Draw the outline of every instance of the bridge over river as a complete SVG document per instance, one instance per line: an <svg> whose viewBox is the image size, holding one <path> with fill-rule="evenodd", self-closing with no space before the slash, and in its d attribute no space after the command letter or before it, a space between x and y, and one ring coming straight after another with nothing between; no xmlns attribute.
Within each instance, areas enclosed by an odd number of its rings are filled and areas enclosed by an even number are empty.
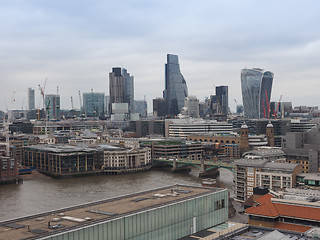
<svg viewBox="0 0 320 240"><path fill-rule="evenodd" d="M235 171L235 167L234 163L229 160L227 161L216 161L212 160L212 161L201 159L203 160L195 160L180 158L157 158L153 159L154 164L155 163L171 165L173 171L177 171L185 167L192 166L199 168L200 170L199 176L205 176L210 175L210 172L217 172L218 167L219 168L224 168L229 170L234 173Z"/></svg>

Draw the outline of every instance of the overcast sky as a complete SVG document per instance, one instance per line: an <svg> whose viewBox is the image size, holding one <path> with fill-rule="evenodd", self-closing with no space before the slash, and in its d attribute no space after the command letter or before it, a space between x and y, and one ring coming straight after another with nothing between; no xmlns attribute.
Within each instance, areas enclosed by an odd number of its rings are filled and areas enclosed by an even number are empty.
<svg viewBox="0 0 320 240"><path fill-rule="evenodd" d="M223 85L229 86L229 102L232 110L236 109L234 99L242 103L240 73L242 68L258 67L274 72L274 77L271 100L278 101L282 94L282 101L292 101L294 106L300 105L319 106L320 79L320 1L298 0L267 1L241 0L205 0L201 1L175 0L145 0L109 1L95 0L90 1L70 0L0 0L0 110L10 108L13 91L16 100L11 107L15 109L27 108L27 87L36 89L36 107L40 106L38 84L43 85L46 77L48 78L46 89L47 94L56 93L58 85L61 98L61 109L71 108L70 96L74 98L74 106L79 109L79 100L78 91L85 92L91 91L108 93L108 74L114 66L125 67L135 78L135 99L143 99L145 95L152 112L152 98L161 97L164 86L164 67L167 53L178 54L180 63L180 67L188 86L189 94L197 96L201 101L214 92L214 86Z"/></svg>

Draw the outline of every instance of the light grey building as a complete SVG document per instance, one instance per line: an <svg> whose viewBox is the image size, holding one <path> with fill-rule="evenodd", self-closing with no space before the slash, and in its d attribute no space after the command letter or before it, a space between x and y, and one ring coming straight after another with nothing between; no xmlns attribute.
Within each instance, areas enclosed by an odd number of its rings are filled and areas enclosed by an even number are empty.
<svg viewBox="0 0 320 240"><path fill-rule="evenodd" d="M35 108L35 96L34 89L30 88L28 88L28 110L34 110Z"/></svg>
<svg viewBox="0 0 320 240"><path fill-rule="evenodd" d="M270 106L270 102L271 92L273 80L273 73L269 71L265 71L262 69L256 68L251 69L243 69L241 72L241 82L242 94L244 110L244 117L251 119L268 118L268 114L271 114Z"/></svg>
<svg viewBox="0 0 320 240"><path fill-rule="evenodd" d="M183 107L185 98L188 96L188 91L186 82L183 76L180 71L178 56L171 54L167 54L167 62L165 65L165 82L164 97L166 101L166 107L167 115L178 115Z"/></svg>

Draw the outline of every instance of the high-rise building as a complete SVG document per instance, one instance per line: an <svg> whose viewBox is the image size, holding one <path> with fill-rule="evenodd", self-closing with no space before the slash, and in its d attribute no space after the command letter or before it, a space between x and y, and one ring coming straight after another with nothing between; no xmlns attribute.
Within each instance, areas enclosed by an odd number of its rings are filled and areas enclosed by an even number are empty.
<svg viewBox="0 0 320 240"><path fill-rule="evenodd" d="M180 71L179 61L177 55L167 54L167 62L165 65L165 89L163 94L166 101L166 107L167 115L176 115L180 113L184 105L184 100L188 95L188 91L186 82L183 76Z"/></svg>
<svg viewBox="0 0 320 240"><path fill-rule="evenodd" d="M134 103L135 103L134 106L134 112L140 114L138 115L142 118L146 118L147 116L147 101L145 100L135 100Z"/></svg>
<svg viewBox="0 0 320 240"><path fill-rule="evenodd" d="M125 80L125 95L124 99L126 103L128 103L129 108L129 112L132 112L134 109L134 77L130 75L127 71L127 69L123 68L122 69L122 74Z"/></svg>
<svg viewBox="0 0 320 240"><path fill-rule="evenodd" d="M103 118L105 115L104 104L105 98L105 94L103 93L89 92L91 93L83 93L83 104L84 112L86 117L98 117Z"/></svg>
<svg viewBox="0 0 320 240"><path fill-rule="evenodd" d="M35 96L34 89L30 88L28 88L28 110L34 110L35 108Z"/></svg>
<svg viewBox="0 0 320 240"><path fill-rule="evenodd" d="M46 117L48 119L60 119L60 95L52 94L49 94L45 95L45 99Z"/></svg>
<svg viewBox="0 0 320 240"><path fill-rule="evenodd" d="M157 99L153 99L153 116L156 117L165 117L166 115L166 102L164 98L155 98Z"/></svg>
<svg viewBox="0 0 320 240"><path fill-rule="evenodd" d="M228 86L217 86L216 89L216 94L219 106L219 113L227 116L228 114L229 107L228 102Z"/></svg>
<svg viewBox="0 0 320 240"><path fill-rule="evenodd" d="M269 71L265 71L262 69L256 68L251 69L243 69L241 72L241 82L242 94L244 110L244 117L252 119L267 118L271 113L270 106L270 102L271 92L273 80L273 73Z"/></svg>
<svg viewBox="0 0 320 240"><path fill-rule="evenodd" d="M200 117L199 112L199 100L194 96L190 96L185 98L185 104L183 109L181 113L188 117L197 118L199 118Z"/></svg>
<svg viewBox="0 0 320 240"><path fill-rule="evenodd" d="M126 69L118 67L114 67L116 68L112 68L112 72L110 73L109 74L109 83L110 109L112 105L112 103L128 103L129 111L133 111L134 101L134 77L129 74ZM112 112L111 108L109 111Z"/></svg>

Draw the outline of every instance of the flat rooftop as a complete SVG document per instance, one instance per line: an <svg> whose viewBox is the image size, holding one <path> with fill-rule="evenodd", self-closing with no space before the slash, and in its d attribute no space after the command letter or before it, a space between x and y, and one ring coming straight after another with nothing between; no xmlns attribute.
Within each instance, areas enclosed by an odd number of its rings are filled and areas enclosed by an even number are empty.
<svg viewBox="0 0 320 240"><path fill-rule="evenodd" d="M32 239L36 239L79 228L89 225L121 217L154 208L207 194L215 192L223 191L223 189L181 185L174 185L165 187L113 198L85 204L29 216L2 222L0 222L0 240Z"/></svg>

